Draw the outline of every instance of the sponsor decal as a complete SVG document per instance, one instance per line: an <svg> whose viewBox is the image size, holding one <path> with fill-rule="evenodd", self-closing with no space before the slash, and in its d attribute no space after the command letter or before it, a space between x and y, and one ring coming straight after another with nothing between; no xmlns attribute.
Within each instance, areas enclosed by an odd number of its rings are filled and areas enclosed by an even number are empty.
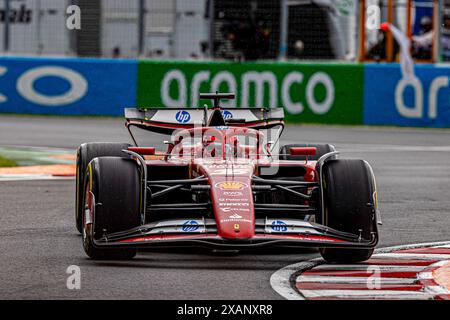
<svg viewBox="0 0 450 320"><path fill-rule="evenodd" d="M247 208L231 208L227 207L225 208L221 208L220 207L221 211L226 212L235 211L248 212L251 210Z"/></svg>
<svg viewBox="0 0 450 320"><path fill-rule="evenodd" d="M234 175L243 175L247 176L252 174L254 169L255 168L251 165L245 164L232 164L234 165L226 164L211 164L206 166L210 172L211 175L221 175L225 176Z"/></svg>
<svg viewBox="0 0 450 320"><path fill-rule="evenodd" d="M238 191L227 191L223 192L224 197L225 196L236 197L243 196L243 193Z"/></svg>
<svg viewBox="0 0 450 320"><path fill-rule="evenodd" d="M235 213L235 214L232 215L228 217L230 218L233 219L240 219L243 217L239 215Z"/></svg>
<svg viewBox="0 0 450 320"><path fill-rule="evenodd" d="M199 87L200 82L210 83L210 91L215 92L221 83L226 83L233 92L241 92L239 99L241 108L258 107L265 105L274 108L282 104L291 114L301 114L308 106L314 114L323 114L328 112L332 107L335 101L336 86L332 78L333 72L325 72L321 70L316 70L307 72L291 71L280 69L285 72L266 70L244 70L240 75L231 73L227 71L221 71L212 76L209 72L199 71L192 74L192 82L188 81L187 72L182 69L162 70L158 77L162 77L159 87L161 87L160 98L163 104L168 107L177 107L181 105L188 105L188 100L191 100L191 107L198 107L198 98L194 96L189 97L189 87L196 95L199 90L192 90ZM303 98L302 102L296 101L300 93L291 96L293 87L300 87ZM222 103L223 107L232 108L237 107L237 100L231 100ZM323 87L324 93L322 99L316 97L315 92L317 87ZM171 95L171 89L172 84L176 86L179 94L176 98ZM146 73L150 74L155 72L155 68L149 63ZM227 111L230 115L223 113L224 118L232 116L231 112Z"/></svg>
<svg viewBox="0 0 450 320"><path fill-rule="evenodd" d="M233 222L239 221L241 223L243 222L252 223L252 221L248 219L224 219L220 220L220 223Z"/></svg>
<svg viewBox="0 0 450 320"><path fill-rule="evenodd" d="M272 226L271 227L273 231L281 232L285 232L287 231L287 227L286 223L280 220L276 220L272 222Z"/></svg>
<svg viewBox="0 0 450 320"><path fill-rule="evenodd" d="M230 127L226 126L215 126L215 129L223 131L221 130L226 130Z"/></svg>
<svg viewBox="0 0 450 320"><path fill-rule="evenodd" d="M233 163L232 165L226 164L211 164L206 166L206 167L211 168L224 169L228 168L233 169L237 168L242 169L248 169L249 167L249 165L245 164L235 164Z"/></svg>
<svg viewBox="0 0 450 320"><path fill-rule="evenodd" d="M224 182L218 183L214 186L219 188L222 190L241 190L248 187L248 185L244 183L236 181L226 181L228 182Z"/></svg>
<svg viewBox="0 0 450 320"><path fill-rule="evenodd" d="M184 110L181 110L177 112L175 116L177 122L182 123L188 123L191 118L190 113Z"/></svg>
<svg viewBox="0 0 450 320"><path fill-rule="evenodd" d="M236 203L219 203L219 206L247 206L248 208L249 204L250 203L238 203L234 202Z"/></svg>
<svg viewBox="0 0 450 320"><path fill-rule="evenodd" d="M6 57L0 60L0 112L7 112L33 114L86 115L123 115L123 105L136 105L136 80L137 62L78 59L74 58L66 59L40 58L18 58ZM116 79L129 79L126 87Z"/></svg>
<svg viewBox="0 0 450 320"><path fill-rule="evenodd" d="M224 110L222 111L222 115L225 121L226 120L231 119L233 118L233 114L229 111L228 110Z"/></svg>
<svg viewBox="0 0 450 320"><path fill-rule="evenodd" d="M373 125L394 125L409 126L432 127L448 127L450 124L450 86L449 67L426 66L416 69L416 77L411 79L402 78L400 68L396 65L388 67L375 65L368 65L365 69L366 76L370 74L370 81L365 81L364 114L364 124ZM383 86L376 85L383 82Z"/></svg>
<svg viewBox="0 0 450 320"><path fill-rule="evenodd" d="M223 169L213 169L213 171L209 174L214 175L221 175L225 176L230 175L249 175L251 171L250 172L249 168L242 169L230 167L229 168Z"/></svg>
<svg viewBox="0 0 450 320"><path fill-rule="evenodd" d="M221 102L222 106L232 113L232 119L241 118L258 120L254 113L243 116L247 112L239 108L256 107L275 107L284 106L287 120L295 122L357 124L361 124L363 109L362 101L365 90L360 83L364 83L364 65L344 65L337 68L335 64L319 63L296 63L277 64L255 63L228 64L219 62L215 63L213 68L206 62L199 62L191 63L171 61L164 62L144 61L138 61L138 76L137 105L160 105L168 107L177 107L182 106L197 107L201 105L198 94L200 88L205 91L213 92L220 91L238 92L236 99ZM356 2L353 0L335 0L342 2ZM226 119L230 116L225 111L223 117ZM205 102L210 106L211 102Z"/></svg>
<svg viewBox="0 0 450 320"><path fill-rule="evenodd" d="M218 201L221 202L225 202L229 201L234 202L248 202L248 199L246 198L219 198Z"/></svg>
<svg viewBox="0 0 450 320"><path fill-rule="evenodd" d="M194 232L198 230L199 229L199 225L197 221L193 220L189 220L185 222L184 222L182 227L182 231L185 232Z"/></svg>
<svg viewBox="0 0 450 320"><path fill-rule="evenodd" d="M84 97L88 90L88 83L83 75L74 70L58 66L45 66L31 69L26 72L18 79L17 88L18 92L27 100L44 106L51 106L49 107L61 106L74 103ZM68 82L69 88L67 91L59 95L52 96L43 94L35 90L35 83L45 77L55 77L60 78Z"/></svg>

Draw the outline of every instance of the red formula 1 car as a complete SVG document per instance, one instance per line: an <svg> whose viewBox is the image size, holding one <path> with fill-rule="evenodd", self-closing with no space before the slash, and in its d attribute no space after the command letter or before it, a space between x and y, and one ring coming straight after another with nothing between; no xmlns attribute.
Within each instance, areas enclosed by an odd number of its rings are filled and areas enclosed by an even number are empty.
<svg viewBox="0 0 450 320"><path fill-rule="evenodd" d="M214 99L214 108L180 109L125 109L126 125L136 145L112 143L86 143L79 147L77 157L76 224L82 235L84 249L89 257L96 259L132 259L138 247L197 246L228 250L239 250L279 246L317 247L325 260L336 262L355 262L369 259L378 240L377 189L372 169L366 161L338 159L338 153L332 145L291 144L278 147L278 141L284 126L284 113L282 108L263 109L221 108L218 103L222 99L233 99L234 94L200 94L200 99ZM171 134L171 141L166 141L166 151L157 154L154 146L142 146L137 144L134 129L142 129L156 133Z"/></svg>

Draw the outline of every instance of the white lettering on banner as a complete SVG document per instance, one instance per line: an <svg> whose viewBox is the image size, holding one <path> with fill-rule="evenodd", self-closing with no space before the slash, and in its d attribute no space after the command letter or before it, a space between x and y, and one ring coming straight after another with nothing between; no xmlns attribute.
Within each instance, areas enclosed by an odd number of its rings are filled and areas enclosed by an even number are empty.
<svg viewBox="0 0 450 320"><path fill-rule="evenodd" d="M273 73L268 71L262 72L251 71L246 73L242 76L242 84L241 107L249 107L249 98L250 84L254 82L255 88L255 107L263 107L264 93L264 86L266 83L269 87L269 91L270 97L269 107L273 108L277 107L277 90L278 92L277 79Z"/></svg>
<svg viewBox="0 0 450 320"><path fill-rule="evenodd" d="M442 76L435 79L434 79L430 86L429 93L429 102L428 117L431 119L436 119L437 117L437 104L438 94L440 89L449 86L449 77Z"/></svg>
<svg viewBox="0 0 450 320"><path fill-rule="evenodd" d="M303 104L301 102L295 103L292 100L290 94L290 89L293 83L297 83L301 84L303 81L303 74L299 72L291 72L283 79L282 86L282 97L283 103L286 109L292 114L299 114L303 112L304 108Z"/></svg>
<svg viewBox="0 0 450 320"><path fill-rule="evenodd" d="M70 104L82 98L86 93L88 89L88 84L86 80L82 75L75 71L64 67L52 67L49 66L45 67L40 67L34 68L24 73L17 81L17 90L24 98L34 103L49 106L58 106ZM62 78L66 80L70 83L70 89L66 92L60 95L54 96L48 96L38 92L34 88L34 84L38 79L48 76L54 76Z"/></svg>
<svg viewBox="0 0 450 320"><path fill-rule="evenodd" d="M308 104L312 111L316 114L323 114L327 113L330 109L334 101L335 96L334 95L334 85L332 81L328 75L323 72L316 72L311 78L308 82L307 87L307 100ZM320 103L316 101L314 95L314 91L317 85L320 84L324 85L326 90L326 97L324 101Z"/></svg>
<svg viewBox="0 0 450 320"><path fill-rule="evenodd" d="M182 107L186 106L186 79L182 71L178 70L170 70L164 77L163 82L161 88L161 95L162 101L166 107ZM170 96L170 85L172 81L176 81L178 85L178 99L175 99Z"/></svg>
<svg viewBox="0 0 450 320"><path fill-rule="evenodd" d="M402 78L397 84L395 92L395 100L396 108L399 114L406 118L417 119L424 117L424 104L425 102L422 82L418 78L408 79ZM434 79L430 85L428 97L428 119L436 119L438 115L438 96L441 89L449 86L449 77L443 76ZM415 93L414 100L414 106L407 106L404 101L404 95L405 89L409 86L411 86Z"/></svg>
<svg viewBox="0 0 450 320"><path fill-rule="evenodd" d="M422 84L417 78L409 79L402 78L397 85L395 93L395 101L397 110L402 117L411 118L421 118L423 113L423 89ZM414 90L415 94L415 103L413 107L405 106L403 94L407 86L411 86Z"/></svg>
<svg viewBox="0 0 450 320"><path fill-rule="evenodd" d="M229 92L234 92L241 91L240 107L250 107L250 101L254 101L254 107L263 107L266 96L269 101L269 107L278 107L278 80L275 74L269 71L249 71L242 74L239 89L235 77L231 72L225 71L218 72L215 76L211 77L210 71L203 70L194 74L188 91L188 86L187 79L182 70L176 69L167 72L164 76L161 86L161 99L164 105L168 107L175 107L186 106L188 101L187 95L190 94L191 107L196 107L200 104L198 98L201 85L210 81L210 92L220 91L220 86L226 82ZM280 81L281 89L280 93L282 102L288 112L292 114L299 114L303 112L305 108L304 104L300 101L294 102L291 96L292 85L297 84L296 92L301 95L301 90L305 90L305 99L309 107L313 113L320 115L327 113L333 105L335 98L335 89L334 84L330 76L324 72L316 72L308 79L305 89L300 89L305 79L304 74L297 71L288 72ZM314 92L318 85L323 85L325 89L325 97L323 101L317 101ZM222 106L230 108L236 107L236 99L222 101ZM170 95L170 85L176 85L179 97L175 98ZM250 94L251 88L254 88L254 99L251 99Z"/></svg>
<svg viewBox="0 0 450 320"><path fill-rule="evenodd" d="M0 95L0 103L3 103L7 101L8 99L5 95L1 94ZM3 67L0 67L0 77L4 75L7 71L7 68Z"/></svg>
<svg viewBox="0 0 450 320"><path fill-rule="evenodd" d="M423 92L422 83L416 78L409 80L402 78L398 83L395 89L395 105L399 114L406 118L421 118L423 111ZM406 106L404 101L403 94L408 86L412 86L414 90L414 107L410 107Z"/></svg>

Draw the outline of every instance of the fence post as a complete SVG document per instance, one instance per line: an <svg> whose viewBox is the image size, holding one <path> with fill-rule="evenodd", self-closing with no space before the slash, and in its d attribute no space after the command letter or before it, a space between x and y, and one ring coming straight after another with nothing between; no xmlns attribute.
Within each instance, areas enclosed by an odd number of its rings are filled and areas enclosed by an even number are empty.
<svg viewBox="0 0 450 320"><path fill-rule="evenodd" d="M143 55L144 49L145 26L145 17L146 11L145 4L145 0L139 0L138 15L138 55L141 56Z"/></svg>
<svg viewBox="0 0 450 320"><path fill-rule="evenodd" d="M280 30L279 51L279 55L277 59L282 60L286 59L287 54L288 26L289 13L287 0L281 0L280 3L281 8L280 21Z"/></svg>
<svg viewBox="0 0 450 320"><path fill-rule="evenodd" d="M392 32L388 32L387 34L386 49L386 53L387 61L390 62L394 62L394 41ZM387 12L387 19L388 23L393 24L394 24L394 0L388 0L387 5L388 5Z"/></svg>
<svg viewBox="0 0 450 320"><path fill-rule="evenodd" d="M9 25L10 5L10 0L4 0L5 7L5 11L4 30L4 42L3 44L5 53L9 51L10 41L10 30Z"/></svg>
<svg viewBox="0 0 450 320"><path fill-rule="evenodd" d="M214 57L214 11L215 13L214 6L214 0L209 0L208 14L209 18L209 32L208 43L209 55L210 59L213 59Z"/></svg>
<svg viewBox="0 0 450 320"><path fill-rule="evenodd" d="M443 4L442 0L434 0L433 3L433 18L434 16L433 23L434 36L433 43L434 43L432 47L433 48L433 52L432 56L433 62L442 62L442 60L441 41L440 43L442 32L442 20L443 16L442 14L443 8Z"/></svg>
<svg viewBox="0 0 450 320"><path fill-rule="evenodd" d="M364 0L360 0L359 13L359 61L362 62L366 60L366 50L365 46L366 40L366 1Z"/></svg>

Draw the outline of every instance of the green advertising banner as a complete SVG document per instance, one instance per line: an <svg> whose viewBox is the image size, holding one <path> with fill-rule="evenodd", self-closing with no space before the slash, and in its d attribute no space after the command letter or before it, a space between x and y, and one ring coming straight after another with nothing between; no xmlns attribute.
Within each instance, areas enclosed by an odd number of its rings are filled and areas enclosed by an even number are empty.
<svg viewBox="0 0 450 320"><path fill-rule="evenodd" d="M138 86L137 105L143 107L197 107L206 104L210 105L210 101L199 101L198 97L200 92L236 92L236 100L222 102L223 107L285 107L286 120L290 122L344 124L362 124L363 116L363 89L364 73L362 65L354 64L272 63L242 63L208 62L138 61Z"/></svg>

